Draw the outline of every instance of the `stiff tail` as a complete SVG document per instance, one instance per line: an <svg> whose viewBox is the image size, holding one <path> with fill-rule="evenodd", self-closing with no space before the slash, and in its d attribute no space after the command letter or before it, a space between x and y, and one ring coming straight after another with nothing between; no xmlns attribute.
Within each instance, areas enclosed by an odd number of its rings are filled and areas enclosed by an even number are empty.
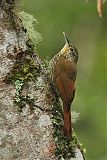
<svg viewBox="0 0 107 160"><path fill-rule="evenodd" d="M72 137L72 127L71 118L71 114L70 110L68 110L64 109L64 129L63 127L64 136L65 136L69 139L73 138Z"/></svg>

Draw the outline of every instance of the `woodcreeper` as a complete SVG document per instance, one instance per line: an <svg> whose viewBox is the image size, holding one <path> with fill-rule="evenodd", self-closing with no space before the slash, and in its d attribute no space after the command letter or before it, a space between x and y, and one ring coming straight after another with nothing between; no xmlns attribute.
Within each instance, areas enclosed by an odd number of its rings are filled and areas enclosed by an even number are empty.
<svg viewBox="0 0 107 160"><path fill-rule="evenodd" d="M63 130L64 136L65 136L69 139L73 138L72 137L72 131L71 114L70 107L75 95L75 83L77 71L77 70L78 52L76 48L72 45L70 44L68 39L65 33L63 32L65 40L65 45L59 53L54 56L51 62L53 80L55 84L55 85L59 92L62 100L63 102L64 119L64 123Z"/></svg>

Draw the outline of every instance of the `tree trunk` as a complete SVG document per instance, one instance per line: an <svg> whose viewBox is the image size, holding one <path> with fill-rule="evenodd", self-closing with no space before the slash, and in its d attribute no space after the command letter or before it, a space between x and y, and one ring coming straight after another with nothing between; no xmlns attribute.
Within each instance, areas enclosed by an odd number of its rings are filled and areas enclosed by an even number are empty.
<svg viewBox="0 0 107 160"><path fill-rule="evenodd" d="M62 134L61 128L63 121L63 116L61 106L58 100L56 93L52 90L52 86L49 79L45 69L43 67L41 61L36 53L35 53L31 43L26 35L26 30L20 25L19 21L20 21L13 11L15 6L15 0L1 0L0 3L0 160L33 160L37 159L46 160L54 160L61 159L62 156L65 159L73 159L70 157L75 157L79 160L83 160L84 159L80 149L77 146L79 142L74 143L71 145L66 139L62 140L61 138L64 138Z"/></svg>

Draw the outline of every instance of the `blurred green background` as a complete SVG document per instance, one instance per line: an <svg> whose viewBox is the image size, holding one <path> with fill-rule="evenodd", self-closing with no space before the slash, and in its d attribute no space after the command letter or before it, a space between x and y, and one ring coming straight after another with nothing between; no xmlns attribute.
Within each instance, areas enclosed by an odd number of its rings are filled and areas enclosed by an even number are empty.
<svg viewBox="0 0 107 160"><path fill-rule="evenodd" d="M46 58L47 56L51 57L60 51L64 44L64 38L62 32L64 31L68 36L72 44L73 44L78 48L79 52L78 72L76 85L77 87L75 99L72 106L72 109L80 113L80 119L74 127L77 134L80 140L87 149L87 160L107 160L107 120L106 95L107 75L106 71L107 67L107 10L107 2L105 2L103 11L103 15L102 19L98 17L96 9L96 0L89 0L88 4L85 0L37 0L24 0L23 9L24 11L33 14L37 18L39 23L37 30L42 34L43 40L37 47L37 51L41 58Z"/></svg>

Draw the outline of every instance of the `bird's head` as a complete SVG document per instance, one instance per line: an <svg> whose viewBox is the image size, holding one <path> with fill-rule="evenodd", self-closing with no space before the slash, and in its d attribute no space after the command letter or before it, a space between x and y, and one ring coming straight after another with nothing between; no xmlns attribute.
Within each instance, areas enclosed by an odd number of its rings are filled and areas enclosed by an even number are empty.
<svg viewBox="0 0 107 160"><path fill-rule="evenodd" d="M76 63L77 63L78 59L78 52L76 48L75 46L74 48L74 46L70 44L68 38L64 32L63 32L65 40L65 45L62 49L61 51L61 55L62 55L70 60L71 60Z"/></svg>

